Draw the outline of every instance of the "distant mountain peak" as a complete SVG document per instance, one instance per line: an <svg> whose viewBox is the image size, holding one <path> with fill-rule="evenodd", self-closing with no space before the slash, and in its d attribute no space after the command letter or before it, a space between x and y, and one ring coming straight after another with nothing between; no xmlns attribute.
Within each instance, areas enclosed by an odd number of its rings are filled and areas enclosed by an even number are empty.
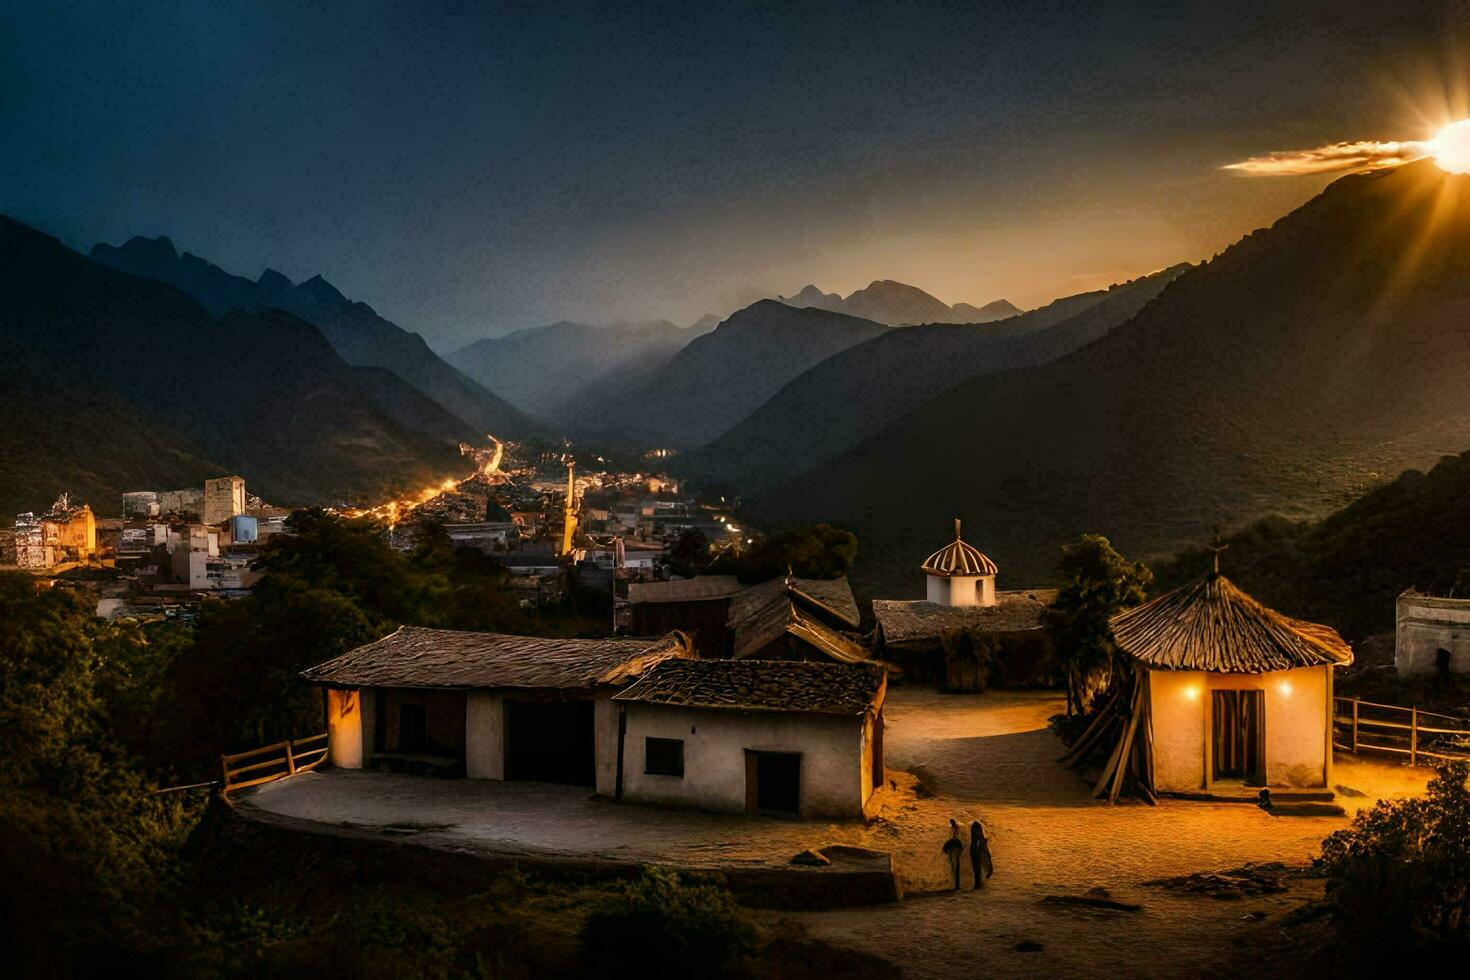
<svg viewBox="0 0 1470 980"><path fill-rule="evenodd" d="M952 307L918 287L892 279L875 279L867 286L844 297L836 293L826 293L811 283L791 297L779 297L777 301L800 308L816 308L858 317L890 325L909 325L927 323L979 323L1008 318L1022 311L1002 299L980 308L963 302Z"/></svg>
<svg viewBox="0 0 1470 980"><path fill-rule="evenodd" d="M324 304L345 304L349 302L345 296L334 286L318 274L300 284L296 289L312 302Z"/></svg>
<svg viewBox="0 0 1470 980"><path fill-rule="evenodd" d="M287 289L294 288L294 284L288 277L276 270L268 267L262 273L257 280L257 285L270 290Z"/></svg>

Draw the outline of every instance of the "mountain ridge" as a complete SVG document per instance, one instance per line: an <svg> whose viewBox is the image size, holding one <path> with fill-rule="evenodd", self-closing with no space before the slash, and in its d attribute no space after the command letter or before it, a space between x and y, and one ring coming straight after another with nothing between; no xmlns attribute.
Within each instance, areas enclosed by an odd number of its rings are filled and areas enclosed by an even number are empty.
<svg viewBox="0 0 1470 980"><path fill-rule="evenodd" d="M905 326L938 323L985 323L1014 316L1023 312L1003 298L978 307L964 302L951 306L919 288L905 283L887 279L877 280L845 297L835 293L826 293L810 283L791 297L777 296L778 301L799 308L814 308L858 317L893 326Z"/></svg>

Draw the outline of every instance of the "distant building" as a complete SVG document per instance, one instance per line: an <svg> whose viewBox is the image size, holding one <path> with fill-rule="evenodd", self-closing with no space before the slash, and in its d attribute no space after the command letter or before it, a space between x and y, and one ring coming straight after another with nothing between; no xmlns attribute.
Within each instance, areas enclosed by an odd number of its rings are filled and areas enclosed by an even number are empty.
<svg viewBox="0 0 1470 980"><path fill-rule="evenodd" d="M785 576L746 589L731 598L727 626L731 633L731 655L737 659L780 660L827 660L845 663L868 661L869 651L851 631L860 625L860 613L846 576L831 580L808 579Z"/></svg>
<svg viewBox="0 0 1470 980"><path fill-rule="evenodd" d="M241 476L236 475L206 480L204 484L201 516L204 524L217 525L223 523L233 516L244 514L246 509L245 481Z"/></svg>
<svg viewBox="0 0 1470 980"><path fill-rule="evenodd" d="M46 568L66 561L87 561L98 552L96 519L89 505L72 506L68 494L62 493L47 513L38 516L32 512L21 513L15 518L13 541L14 559L17 566L27 568Z"/></svg>
<svg viewBox="0 0 1470 980"><path fill-rule="evenodd" d="M955 522L955 539L925 560L919 568L926 578L926 600L873 600L873 610L877 625L875 640L880 656L902 668L907 679L938 683L948 690L978 690L995 683L1026 684L1041 682L1048 662L1048 642L1043 627L1043 614L1056 595L1054 590L996 591L997 567L993 561L961 538L959 521ZM976 650L977 641L987 648L983 654ZM950 649L946 649L946 637L951 637Z"/></svg>
<svg viewBox="0 0 1470 980"><path fill-rule="evenodd" d="M520 539L520 528L514 521L447 524L442 526L456 547L472 547L486 552L503 551L513 547Z"/></svg>
<svg viewBox="0 0 1470 980"><path fill-rule="evenodd" d="M659 635L677 629L690 635L699 656L714 658L732 656L732 637L726 627L732 598L744 588L733 575L709 575L663 582L629 582L628 587L628 631L635 635Z"/></svg>
<svg viewBox="0 0 1470 980"><path fill-rule="evenodd" d="M122 494L123 512L124 517L157 517L160 513L160 494L155 491L135 491Z"/></svg>
<svg viewBox="0 0 1470 980"><path fill-rule="evenodd" d="M231 544L246 544L255 543L259 537L259 523L256 517L242 514L233 516L226 522L226 526Z"/></svg>
<svg viewBox="0 0 1470 980"><path fill-rule="evenodd" d="M848 664L673 659L663 661L612 700L626 711L619 784L623 798L726 812L764 812L839 819L862 817L873 790L883 783L883 707L886 691L885 670L871 663Z"/></svg>
<svg viewBox="0 0 1470 980"><path fill-rule="evenodd" d="M158 492L159 515L170 515L202 517L204 506L204 490L198 487Z"/></svg>
<svg viewBox="0 0 1470 980"><path fill-rule="evenodd" d="M1457 673L1470 673L1470 599L1429 596L1411 588L1400 595L1396 603L1395 665L1398 675L1405 676Z"/></svg>

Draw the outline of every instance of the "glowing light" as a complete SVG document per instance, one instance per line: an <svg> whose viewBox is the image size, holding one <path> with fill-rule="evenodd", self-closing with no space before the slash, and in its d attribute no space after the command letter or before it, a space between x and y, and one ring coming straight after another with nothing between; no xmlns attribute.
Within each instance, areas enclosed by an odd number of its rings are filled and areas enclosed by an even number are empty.
<svg viewBox="0 0 1470 980"><path fill-rule="evenodd" d="M1435 163L1442 169L1451 173L1470 173L1470 119L1464 119L1445 125L1429 143Z"/></svg>
<svg viewBox="0 0 1470 980"><path fill-rule="evenodd" d="M1184 687L1183 693L1186 698L1191 701L1197 700L1201 693L1199 685L1191 684Z"/></svg>
<svg viewBox="0 0 1470 980"><path fill-rule="evenodd" d="M1435 152L1433 141L1383 141L1362 140L1336 143L1310 149L1275 151L1222 166L1223 170L1249 177L1294 176L1362 169L1380 166L1395 166L1418 160Z"/></svg>
<svg viewBox="0 0 1470 980"><path fill-rule="evenodd" d="M1292 686L1290 682L1283 679L1278 685L1280 693L1284 696L1289 696L1292 692Z"/></svg>

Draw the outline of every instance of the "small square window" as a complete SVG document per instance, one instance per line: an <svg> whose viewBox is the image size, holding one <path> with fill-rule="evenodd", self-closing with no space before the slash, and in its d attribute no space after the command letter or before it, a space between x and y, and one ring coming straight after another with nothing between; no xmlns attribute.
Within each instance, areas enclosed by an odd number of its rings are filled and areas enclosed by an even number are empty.
<svg viewBox="0 0 1470 980"><path fill-rule="evenodd" d="M645 774L653 775L672 776L682 778L684 771L683 740L650 737L645 739Z"/></svg>

